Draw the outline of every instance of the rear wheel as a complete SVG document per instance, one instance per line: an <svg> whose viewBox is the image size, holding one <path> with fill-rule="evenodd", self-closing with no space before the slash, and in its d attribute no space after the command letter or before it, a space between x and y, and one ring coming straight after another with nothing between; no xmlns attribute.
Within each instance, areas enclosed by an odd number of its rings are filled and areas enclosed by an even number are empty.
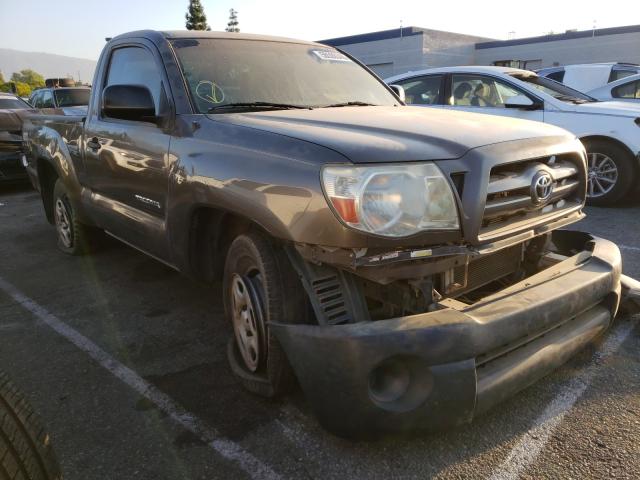
<svg viewBox="0 0 640 480"><path fill-rule="evenodd" d="M82 224L78 220L76 211L69 197L68 192L62 181L58 179L55 184L53 196L53 215L58 239L57 244L59 249L65 253L72 255L79 255L90 252L95 240L96 233L96 229Z"/></svg>
<svg viewBox="0 0 640 480"><path fill-rule="evenodd" d="M614 143L601 140L585 141L585 147L587 151L587 166L588 170L587 183L587 203L596 206L606 206L613 205L624 197L632 189L635 173L633 158L624 148Z"/></svg>
<svg viewBox="0 0 640 480"><path fill-rule="evenodd" d="M224 303L226 315L233 328L233 337L229 343L228 354L231 368L246 389L263 396L272 397L285 393L295 382L295 377L284 352L269 328L268 322L291 323L300 323L305 321L308 309L304 290L284 251L262 233L250 232L239 236L231 244L226 258L223 286Z"/></svg>
<svg viewBox="0 0 640 480"><path fill-rule="evenodd" d="M38 417L33 411L26 399L9 380L5 374L0 371L0 480L12 480L16 479L35 480L62 480L59 466L51 445L50 438L42 426Z"/></svg>

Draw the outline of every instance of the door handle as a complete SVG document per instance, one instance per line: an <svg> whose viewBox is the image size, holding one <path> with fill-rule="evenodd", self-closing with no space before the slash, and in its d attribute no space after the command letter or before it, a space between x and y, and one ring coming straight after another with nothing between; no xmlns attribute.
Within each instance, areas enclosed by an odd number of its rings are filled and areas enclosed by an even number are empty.
<svg viewBox="0 0 640 480"><path fill-rule="evenodd" d="M87 143L87 147L92 150L95 151L99 150L102 146L97 137L92 137Z"/></svg>

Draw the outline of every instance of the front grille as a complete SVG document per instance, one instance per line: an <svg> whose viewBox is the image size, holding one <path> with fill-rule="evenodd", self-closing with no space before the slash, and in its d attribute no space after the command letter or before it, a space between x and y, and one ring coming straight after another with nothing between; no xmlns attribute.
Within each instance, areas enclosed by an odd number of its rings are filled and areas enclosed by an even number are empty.
<svg viewBox="0 0 640 480"><path fill-rule="evenodd" d="M584 192L585 177L583 160L577 155L560 155L495 166L491 169L479 239L484 240L499 236L517 224L521 226L528 223L533 224L551 217L560 216L562 212L571 210L581 205ZM551 191L547 198L540 198L540 190L536 191L534 184L541 176L545 176Z"/></svg>

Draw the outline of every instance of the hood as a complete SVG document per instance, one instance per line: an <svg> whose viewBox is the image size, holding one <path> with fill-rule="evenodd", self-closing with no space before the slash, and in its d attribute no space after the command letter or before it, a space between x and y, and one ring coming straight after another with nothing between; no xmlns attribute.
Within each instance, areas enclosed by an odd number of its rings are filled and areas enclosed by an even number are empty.
<svg viewBox="0 0 640 480"><path fill-rule="evenodd" d="M396 161L441 160L459 158L471 149L490 144L535 137L566 136L567 132L559 128L535 122L511 118L434 108L381 106L377 107L355 107L321 108L310 110L284 110L264 112L210 115L212 120L254 128L308 141L337 151L355 163L370 163Z"/></svg>
<svg viewBox="0 0 640 480"><path fill-rule="evenodd" d="M640 117L640 104L631 102L611 101L601 101L599 102L594 102L581 104L577 104L573 107L576 112L606 115L611 115L629 117L634 117L632 118Z"/></svg>

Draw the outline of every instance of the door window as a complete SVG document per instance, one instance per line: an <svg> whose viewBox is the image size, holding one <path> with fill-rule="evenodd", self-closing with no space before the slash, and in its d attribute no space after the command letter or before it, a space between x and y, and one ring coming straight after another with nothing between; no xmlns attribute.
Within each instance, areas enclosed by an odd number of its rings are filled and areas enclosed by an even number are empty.
<svg viewBox="0 0 640 480"><path fill-rule="evenodd" d="M467 74L455 74L452 78L452 94L449 103L456 106L469 106L484 107L503 108L506 101L510 98L524 95L524 92L518 90L507 83L488 76Z"/></svg>
<svg viewBox="0 0 640 480"><path fill-rule="evenodd" d="M157 65L151 52L141 47L126 47L117 49L112 53L109 65L107 79L105 86L116 85L139 85L146 86L150 91L154 101L157 113L160 110L159 105L161 88L161 73Z"/></svg>
<svg viewBox="0 0 640 480"><path fill-rule="evenodd" d="M40 92L35 92L37 93L34 93L30 100L31 105L35 108L40 108L40 99L41 97Z"/></svg>
<svg viewBox="0 0 640 480"><path fill-rule="evenodd" d="M640 99L640 79L639 81L631 82L615 87L612 91L612 95L614 98L633 99Z"/></svg>
<svg viewBox="0 0 640 480"><path fill-rule="evenodd" d="M609 83L639 73L637 70L612 69L609 79Z"/></svg>
<svg viewBox="0 0 640 480"><path fill-rule="evenodd" d="M564 70L560 70L551 73L545 76L548 78L556 81L562 83L564 78L565 72Z"/></svg>
<svg viewBox="0 0 640 480"><path fill-rule="evenodd" d="M40 97L39 98L40 104L39 108L55 108L53 93L49 90L47 90L42 92Z"/></svg>
<svg viewBox="0 0 640 480"><path fill-rule="evenodd" d="M438 104L440 93L442 75L431 75L433 76L428 76L410 79L393 83L402 86L405 91L406 99L406 104L429 105Z"/></svg>

